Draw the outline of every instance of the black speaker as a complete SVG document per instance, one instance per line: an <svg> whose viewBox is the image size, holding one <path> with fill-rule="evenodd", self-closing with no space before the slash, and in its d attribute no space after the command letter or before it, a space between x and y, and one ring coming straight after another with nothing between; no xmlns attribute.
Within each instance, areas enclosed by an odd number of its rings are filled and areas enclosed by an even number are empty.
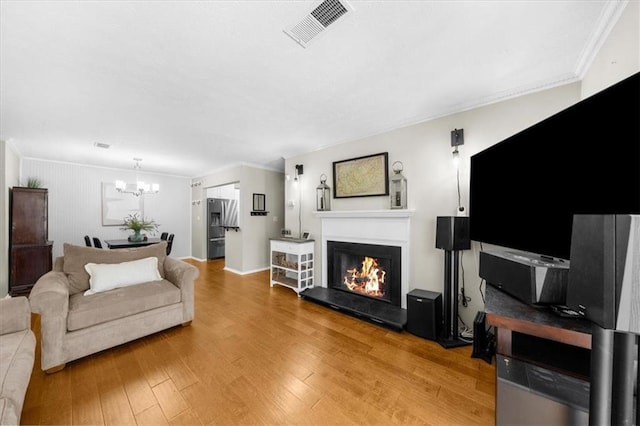
<svg viewBox="0 0 640 426"><path fill-rule="evenodd" d="M440 335L442 319L442 297L440 293L425 290L415 289L407 293L407 321L406 328L408 332L417 336L432 340L436 340Z"/></svg>
<svg viewBox="0 0 640 426"><path fill-rule="evenodd" d="M574 215L571 241L570 264L566 300L566 304L591 321L603 328L640 334L640 287L637 282L640 272L640 215Z"/></svg>
<svg viewBox="0 0 640 426"><path fill-rule="evenodd" d="M478 358L482 359L491 365L493 357L495 354L496 345L494 333L491 331L491 327L488 327L486 323L486 312L478 311L474 320L473 327L473 349L471 357L474 358Z"/></svg>
<svg viewBox="0 0 640 426"><path fill-rule="evenodd" d="M436 237L436 248L452 251L453 250L467 250L471 248L469 229L469 217L461 216L437 216Z"/></svg>

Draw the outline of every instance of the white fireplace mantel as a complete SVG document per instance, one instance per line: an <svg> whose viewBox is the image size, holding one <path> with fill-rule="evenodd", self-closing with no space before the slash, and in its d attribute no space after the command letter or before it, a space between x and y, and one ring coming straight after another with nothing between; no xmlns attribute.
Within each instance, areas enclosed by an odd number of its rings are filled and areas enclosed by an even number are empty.
<svg viewBox="0 0 640 426"><path fill-rule="evenodd" d="M321 234L322 254L322 261L326 269L327 251L327 241L354 242L359 243L397 246L401 247L401 295L402 307L406 309L406 295L409 290L410 275L410 219L416 210L364 210L324 211L312 213L321 220L322 228ZM328 287L327 280L328 273L325 269L322 274L322 287Z"/></svg>
<svg viewBox="0 0 640 426"><path fill-rule="evenodd" d="M415 213L415 209L399 209L395 210L353 210L331 211L318 211L312 212L315 216L322 219L349 218L397 218L410 217Z"/></svg>

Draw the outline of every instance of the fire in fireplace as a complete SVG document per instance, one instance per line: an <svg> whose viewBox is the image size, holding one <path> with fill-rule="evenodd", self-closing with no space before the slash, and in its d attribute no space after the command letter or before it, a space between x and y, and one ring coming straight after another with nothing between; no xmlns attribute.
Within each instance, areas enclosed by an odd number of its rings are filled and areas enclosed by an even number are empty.
<svg viewBox="0 0 640 426"><path fill-rule="evenodd" d="M331 288L383 301L400 307L401 288L400 247L346 242L327 241L327 256L328 286Z"/></svg>
<svg viewBox="0 0 640 426"><path fill-rule="evenodd" d="M361 263L361 267L357 268L347 269L343 281L345 286L351 291L361 293L368 296L379 297L384 297L385 291L385 278L386 272L381 268L377 259L365 256Z"/></svg>

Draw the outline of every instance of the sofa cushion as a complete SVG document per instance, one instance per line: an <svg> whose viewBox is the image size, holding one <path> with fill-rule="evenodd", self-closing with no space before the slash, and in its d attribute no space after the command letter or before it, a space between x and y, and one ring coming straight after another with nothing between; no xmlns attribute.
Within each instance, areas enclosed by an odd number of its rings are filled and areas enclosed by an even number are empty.
<svg viewBox="0 0 640 426"><path fill-rule="evenodd" d="M157 267L157 257L149 257L147 258L115 264L103 264L89 263L85 266L85 270L90 274L90 289L84 292L84 295L89 295L117 288L153 281L161 280Z"/></svg>
<svg viewBox="0 0 640 426"><path fill-rule="evenodd" d="M181 301L181 294L180 289L170 282L164 279L162 280L129 286L87 296L81 293L76 293L69 298L69 311L67 319L67 331L73 331L154 309Z"/></svg>
<svg viewBox="0 0 640 426"><path fill-rule="evenodd" d="M26 329L18 332L0 335L0 394L3 400L0 416L1 424L18 424L12 423L11 419L15 418L19 419L34 363L36 338L30 329Z"/></svg>
<svg viewBox="0 0 640 426"><path fill-rule="evenodd" d="M89 279L89 275L85 269L85 265L89 263L104 264L112 264L141 259L148 257L156 257L158 260L158 271L161 277L164 278L164 261L166 257L166 241L144 247L133 248L129 249L117 249L111 250L94 248L83 246L78 246L66 243L63 244L64 257L63 270L67 275L69 280L69 294L73 295L90 289Z"/></svg>

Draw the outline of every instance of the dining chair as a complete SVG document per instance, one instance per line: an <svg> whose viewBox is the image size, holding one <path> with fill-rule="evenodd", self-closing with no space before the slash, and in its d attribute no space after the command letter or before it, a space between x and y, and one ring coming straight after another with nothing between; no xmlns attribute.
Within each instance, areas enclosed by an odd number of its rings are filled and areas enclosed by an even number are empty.
<svg viewBox="0 0 640 426"><path fill-rule="evenodd" d="M87 247L91 247L91 240L89 236L87 235L85 235L84 238L85 244Z"/></svg>
<svg viewBox="0 0 640 426"><path fill-rule="evenodd" d="M166 254L169 255L172 249L172 246L174 238L174 234L173 233L169 235L167 239L167 243Z"/></svg>
<svg viewBox="0 0 640 426"><path fill-rule="evenodd" d="M100 239L96 237L93 237L94 247L97 248L102 248L102 245Z"/></svg>
<svg viewBox="0 0 640 426"><path fill-rule="evenodd" d="M161 236L160 237L161 240L167 240L169 234L167 233L169 232L162 232Z"/></svg>

